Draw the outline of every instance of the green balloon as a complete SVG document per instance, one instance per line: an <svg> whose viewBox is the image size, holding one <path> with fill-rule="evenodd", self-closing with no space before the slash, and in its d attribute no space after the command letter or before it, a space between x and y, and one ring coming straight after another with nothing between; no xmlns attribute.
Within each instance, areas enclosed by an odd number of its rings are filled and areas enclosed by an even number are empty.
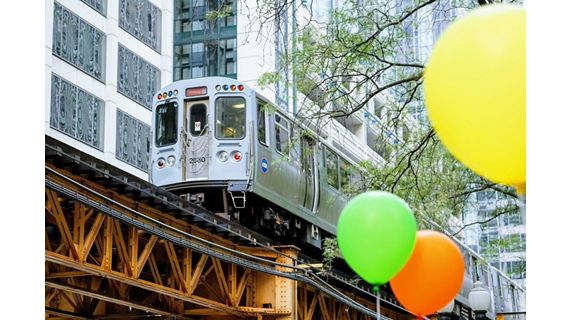
<svg viewBox="0 0 570 320"><path fill-rule="evenodd" d="M413 213L404 200L390 193L381 191L370 191L358 195L349 202L342 211L337 226L337 238L339 247L343 257L348 264L359 276L372 285L380 285L389 282L406 264L412 254L416 238L416 223Z"/></svg>

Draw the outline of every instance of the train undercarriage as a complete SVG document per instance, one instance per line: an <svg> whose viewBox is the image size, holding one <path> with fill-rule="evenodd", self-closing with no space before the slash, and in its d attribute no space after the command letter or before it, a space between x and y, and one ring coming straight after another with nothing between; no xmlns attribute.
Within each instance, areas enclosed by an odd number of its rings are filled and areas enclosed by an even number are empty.
<svg viewBox="0 0 570 320"><path fill-rule="evenodd" d="M241 191L233 191L226 185L221 183L207 186L201 185L189 185L166 188L187 200L203 207L213 212L218 216L231 221L237 222L242 225L272 238L288 244L293 244L306 250L315 251L320 251L323 239L328 236L332 236L313 224L307 222L285 209L251 192Z"/></svg>

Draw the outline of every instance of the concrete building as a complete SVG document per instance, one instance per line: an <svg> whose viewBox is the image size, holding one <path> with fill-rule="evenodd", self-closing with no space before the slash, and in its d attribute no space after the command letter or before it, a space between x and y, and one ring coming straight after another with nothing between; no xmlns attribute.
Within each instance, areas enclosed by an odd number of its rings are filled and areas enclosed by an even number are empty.
<svg viewBox="0 0 570 320"><path fill-rule="evenodd" d="M61 141L143 179L147 178L151 113L151 96L162 86L172 81L172 1L146 0L121 0L117 1L97 0L46 0L45 59L45 83L46 87L45 108L45 134Z"/></svg>

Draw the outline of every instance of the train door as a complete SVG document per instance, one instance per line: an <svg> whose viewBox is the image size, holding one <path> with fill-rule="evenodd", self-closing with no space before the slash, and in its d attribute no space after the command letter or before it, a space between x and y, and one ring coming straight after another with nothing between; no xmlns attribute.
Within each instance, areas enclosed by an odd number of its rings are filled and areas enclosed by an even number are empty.
<svg viewBox="0 0 570 320"><path fill-rule="evenodd" d="M316 185L315 174L317 169L315 160L315 140L308 136L302 136L301 140L302 168L302 174L304 177L305 190L303 199L301 199L304 207L310 210L314 213L316 212L315 201L316 189Z"/></svg>
<svg viewBox="0 0 570 320"><path fill-rule="evenodd" d="M185 156L184 167L184 176L187 181L208 179L208 170L210 158L209 153L209 143L208 112L208 100L201 100L199 101L186 101L184 111L185 111L184 124L183 155Z"/></svg>

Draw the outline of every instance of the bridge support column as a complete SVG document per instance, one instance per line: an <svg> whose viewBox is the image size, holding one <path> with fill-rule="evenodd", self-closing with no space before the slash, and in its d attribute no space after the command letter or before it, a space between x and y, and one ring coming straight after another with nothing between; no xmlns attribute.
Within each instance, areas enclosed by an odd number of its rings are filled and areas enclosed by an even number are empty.
<svg viewBox="0 0 570 320"><path fill-rule="evenodd" d="M277 311L282 313L284 316L272 316L272 319L285 320L297 320L297 282L286 278L260 273L256 273L256 303L258 307L269 308L273 308ZM293 266L300 250L293 246L277 246L276 248L284 254L277 256L276 262ZM281 271L290 272L292 269L282 266L276 266L276 270Z"/></svg>

